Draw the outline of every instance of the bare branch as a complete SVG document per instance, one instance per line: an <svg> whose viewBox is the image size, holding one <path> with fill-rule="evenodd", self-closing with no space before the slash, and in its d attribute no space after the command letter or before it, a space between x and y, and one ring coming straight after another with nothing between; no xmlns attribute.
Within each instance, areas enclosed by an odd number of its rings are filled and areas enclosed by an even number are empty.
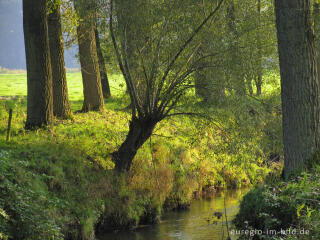
<svg viewBox="0 0 320 240"><path fill-rule="evenodd" d="M159 96L165 81L169 73L172 69L172 68L175 63L187 46L191 43L194 38L198 33L205 25L210 19L210 18L214 16L215 14L220 8L224 0L220 0L220 1L217 6L203 21L194 31L187 41L182 45L177 53L171 61L168 66L163 76L156 94L156 98L157 100Z"/></svg>
<svg viewBox="0 0 320 240"><path fill-rule="evenodd" d="M113 0L110 0L110 17L109 19L110 33L112 41L116 55L119 66L122 73L126 82L128 88L131 101L132 116L136 118L136 109L138 112L138 114L142 115L141 107L141 103L138 100L138 95L134 84L132 80L128 63L125 56L124 57L123 59L122 59L116 39L114 34L113 21Z"/></svg>
<svg viewBox="0 0 320 240"><path fill-rule="evenodd" d="M113 26L113 0L110 0L110 16L109 21L110 33L116 56L120 69L124 77L126 83L129 89L131 88L129 81L129 75L128 77L126 70L125 72L124 64L121 57L119 50L118 45L115 38ZM135 117L136 113L135 107L133 103L131 107L132 109L132 116ZM132 91L129 91L130 97L132 103L134 101L134 97L132 95Z"/></svg>

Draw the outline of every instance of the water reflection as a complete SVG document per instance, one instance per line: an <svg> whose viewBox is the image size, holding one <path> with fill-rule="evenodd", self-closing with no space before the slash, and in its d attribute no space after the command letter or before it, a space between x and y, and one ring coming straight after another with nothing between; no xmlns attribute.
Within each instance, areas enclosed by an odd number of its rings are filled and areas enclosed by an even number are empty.
<svg viewBox="0 0 320 240"><path fill-rule="evenodd" d="M126 231L115 233L109 233L100 238L100 240L216 240L227 239L227 234L226 221L224 211L224 194L226 195L225 202L228 222L232 221L238 210L239 201L248 190L246 189L241 189L239 190L229 190L225 193L217 193L209 198L197 200L194 200L189 210L170 212L163 215L161 223L157 225L148 226L144 226L132 231ZM230 239L236 239L233 235ZM220 217L220 213L224 214Z"/></svg>

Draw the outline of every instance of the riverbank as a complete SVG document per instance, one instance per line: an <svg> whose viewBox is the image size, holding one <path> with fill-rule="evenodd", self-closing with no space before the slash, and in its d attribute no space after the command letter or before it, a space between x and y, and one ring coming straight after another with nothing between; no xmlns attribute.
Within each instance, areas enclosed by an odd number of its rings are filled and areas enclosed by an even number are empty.
<svg viewBox="0 0 320 240"><path fill-rule="evenodd" d="M114 94L112 98L105 100L105 111L101 113L77 113L69 120L57 120L52 129L40 130L33 132L25 131L23 127L26 116L25 75L0 75L0 96L20 96L0 103L0 233L10 239L40 239L93 239L96 233L118 229L134 228L140 224L157 222L164 208L171 209L188 206L195 195L211 189L226 187L234 188L261 183L267 175L272 175L282 164L270 161L270 156L278 151L278 135L280 118L276 109L269 106L278 101L278 96L272 92L265 95L262 104L254 99L228 97L227 101L210 108L203 109L198 99L191 95L187 97L181 107L187 110L201 110L210 115L210 120L180 116L161 122L156 128L153 136L138 152L129 175L119 176L113 172L113 164L110 154L117 149L127 134L130 114L124 110L128 103L128 98L124 93L124 85L119 76L110 77ZM72 109L76 111L80 109L82 101L81 77L79 73L68 74L69 91ZM13 108L13 119L10 143L5 141L8 114L7 108Z"/></svg>
<svg viewBox="0 0 320 240"><path fill-rule="evenodd" d="M234 222L239 230L247 230L247 235L245 239L268 239L272 237L275 239L303 240L312 239L320 239L320 164L320 156L319 153L314 156L313 163L309 165L310 170L294 175L289 181L285 182L279 178L277 181L268 181L265 185L254 188L245 196L240 206L240 211Z"/></svg>
<svg viewBox="0 0 320 240"><path fill-rule="evenodd" d="M101 240L165 240L194 239L203 240L207 239L218 240L226 239L228 230L231 234L234 228L231 223L239 209L239 203L243 196L249 189L230 189L226 191L221 190L214 193L209 194L205 197L193 200L191 204L190 209L186 210L164 212L161 218L161 223L154 225L145 225L138 228L133 231L123 231L107 233L97 237ZM232 240L236 239L236 235L230 235ZM227 214L227 218L225 218L225 211ZM228 228L226 224L226 219L228 223Z"/></svg>

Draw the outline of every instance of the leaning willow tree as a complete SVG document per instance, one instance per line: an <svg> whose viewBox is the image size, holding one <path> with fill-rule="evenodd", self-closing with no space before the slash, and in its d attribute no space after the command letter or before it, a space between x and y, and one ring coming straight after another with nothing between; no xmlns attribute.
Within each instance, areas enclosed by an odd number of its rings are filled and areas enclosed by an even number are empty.
<svg viewBox="0 0 320 240"><path fill-rule="evenodd" d="M116 170L120 172L124 172L129 171L132 162L138 150L152 134L155 127L159 122L165 118L176 115L189 114L184 112L179 112L176 108L180 100L193 86L191 76L197 69L201 68L199 61L196 57L201 44L200 40L195 41L197 35L215 15L221 7L224 0L205 2L210 10L203 16L203 20L195 26L194 30L190 30L190 25L184 26L182 22L183 17L189 17L189 21L192 22L192 7L187 6L189 4L196 6L198 1L191 1L187 4L183 0L163 2L155 4L154 1L143 1L143 12L140 7L133 11L141 11L135 15L138 16L136 24L144 24L139 26L140 31L133 36L128 31L127 24L119 25L119 21L115 21L114 6L114 1L110 0L110 33L118 63L125 80L131 101L131 120L129 126L129 131L125 140L117 151L112 154ZM127 43L133 41L126 36L138 38L137 44L128 48ZM131 57L129 54L136 55L134 63L130 61ZM181 27L188 27L188 28L181 32ZM183 12L189 7L189 13ZM205 58L210 56L202 56L201 59ZM114 24L118 24L115 28Z"/></svg>

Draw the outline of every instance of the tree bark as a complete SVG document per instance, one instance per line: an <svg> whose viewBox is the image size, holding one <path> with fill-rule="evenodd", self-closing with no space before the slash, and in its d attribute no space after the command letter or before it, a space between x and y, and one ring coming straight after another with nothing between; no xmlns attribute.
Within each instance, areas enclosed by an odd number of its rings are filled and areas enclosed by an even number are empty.
<svg viewBox="0 0 320 240"><path fill-rule="evenodd" d="M103 54L101 47L99 36L99 32L97 28L95 30L95 35L97 51L98 58L99 64L100 73L102 89L103 94L104 98L110 98L111 96L111 94L109 82L106 70L104 57Z"/></svg>
<svg viewBox="0 0 320 240"><path fill-rule="evenodd" d="M283 133L284 155L285 161L284 174L287 180L291 173L303 167L306 161L311 159L318 147L319 137L319 90L317 64L317 59L312 26L311 9L310 0L276 0L275 5L277 32L281 78L281 88L283 119Z"/></svg>
<svg viewBox="0 0 320 240"><path fill-rule="evenodd" d="M104 106L104 101L102 91L101 81L100 74L97 52L95 34L95 18L94 9L91 9L91 1L77 0L75 2L75 7L78 13L79 17L79 23L77 29L77 35L78 39L81 70L82 75L83 85L84 100L82 110L83 112L94 111L102 111Z"/></svg>
<svg viewBox="0 0 320 240"><path fill-rule="evenodd" d="M134 118L129 125L129 132L125 140L118 150L112 154L113 161L115 162L115 169L119 172L128 172L130 169L133 160L138 150L146 141L152 134L154 128L155 128L157 121L150 119L145 120L141 120Z"/></svg>
<svg viewBox="0 0 320 240"><path fill-rule="evenodd" d="M318 68L318 72L320 71L319 68L320 70L320 7L319 0L314 0L313 7L313 20L315 36L315 40L317 52ZM320 74L318 73L318 78L320 83Z"/></svg>
<svg viewBox="0 0 320 240"><path fill-rule="evenodd" d="M27 100L27 120L25 126L26 129L34 129L48 125L51 125L53 121L53 108L52 85L52 79L49 44L47 18L47 0L23 0L23 21L25 45L27 68L27 87L28 91Z"/></svg>
<svg viewBox="0 0 320 240"><path fill-rule="evenodd" d="M247 76L246 81L247 86L248 90L250 96L253 96L253 92L252 81L252 75L250 74L245 75Z"/></svg>
<svg viewBox="0 0 320 240"><path fill-rule="evenodd" d="M257 53L258 61L257 63L258 67L257 71L256 90L257 90L256 95L259 96L261 95L262 91L262 53L261 34L261 0L258 0L258 4L257 8L258 14L258 23L257 42Z"/></svg>
<svg viewBox="0 0 320 240"><path fill-rule="evenodd" d="M68 98L68 93L66 75L64 53L64 44L62 32L61 27L61 23L60 4L48 15L48 30L50 50L51 60L52 75L53 87L53 110L54 116L59 118L66 119L70 118L72 114Z"/></svg>

